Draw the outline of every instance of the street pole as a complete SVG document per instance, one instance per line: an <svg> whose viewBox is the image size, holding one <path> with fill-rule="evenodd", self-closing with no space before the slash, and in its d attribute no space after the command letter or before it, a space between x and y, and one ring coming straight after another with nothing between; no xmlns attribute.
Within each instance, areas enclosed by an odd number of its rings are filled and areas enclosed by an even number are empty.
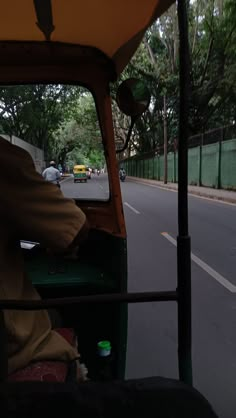
<svg viewBox="0 0 236 418"><path fill-rule="evenodd" d="M167 184L168 176L168 168L167 155L168 151L167 142L167 120L166 103L166 95L164 95L163 100L163 108L164 112L163 116L164 126L164 183Z"/></svg>
<svg viewBox="0 0 236 418"><path fill-rule="evenodd" d="M186 0L178 0L178 11L179 33L180 46L179 51L179 84L180 92L179 115L178 165L178 226L177 249L177 274L178 304L178 349L179 371L180 380L192 386L192 339L191 298L191 242L188 227L188 152L189 120L190 73L190 59L188 37L188 18L186 4Z"/></svg>

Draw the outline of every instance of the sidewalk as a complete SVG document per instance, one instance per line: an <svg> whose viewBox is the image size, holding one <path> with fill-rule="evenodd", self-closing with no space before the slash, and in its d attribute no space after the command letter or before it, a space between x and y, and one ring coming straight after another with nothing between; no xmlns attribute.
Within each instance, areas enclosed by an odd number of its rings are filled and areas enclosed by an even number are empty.
<svg viewBox="0 0 236 418"><path fill-rule="evenodd" d="M218 200L230 203L236 204L236 191L229 191L221 189L217 189L204 187L193 186L189 185L188 190L189 194L191 194L211 199L216 200ZM127 180L149 185L154 185L157 187L163 188L171 190L178 190L178 184L174 183L172 183L164 184L162 181L152 180L142 178L127 176Z"/></svg>

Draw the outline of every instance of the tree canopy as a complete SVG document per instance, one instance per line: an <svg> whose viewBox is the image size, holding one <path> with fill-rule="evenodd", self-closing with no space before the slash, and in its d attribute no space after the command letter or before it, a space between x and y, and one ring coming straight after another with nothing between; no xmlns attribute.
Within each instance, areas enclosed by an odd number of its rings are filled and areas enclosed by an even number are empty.
<svg viewBox="0 0 236 418"><path fill-rule="evenodd" d="M77 87L61 85L19 85L17 86L8 86L0 88L0 123L1 129L5 134L18 136L28 142L41 148L46 149L47 145L50 141L55 131L65 119L70 118L70 113L80 92Z"/></svg>
<svg viewBox="0 0 236 418"><path fill-rule="evenodd" d="M66 163L70 168L77 164L84 164L93 167L100 167L104 166L105 162L100 129L93 97L88 91L83 91L78 99L71 118L61 125L58 131L55 132L51 141L51 148L58 161L62 166Z"/></svg>
<svg viewBox="0 0 236 418"><path fill-rule="evenodd" d="M92 94L82 87L66 85L43 85L28 85L8 86L0 88L0 128L2 133L9 135L14 135L44 150L46 159L54 159L64 167L66 165L72 166L80 163L93 166L104 166L104 156L100 130L98 122L94 100Z"/></svg>
<svg viewBox="0 0 236 418"><path fill-rule="evenodd" d="M194 0L188 3L189 25L189 38L191 69L190 104L190 136L210 129L235 123L236 107L236 52L235 48L236 40L236 2L232 0ZM134 77L141 78L148 86L152 96L151 104L148 110L138 122L135 127L129 150L133 149L137 153L147 152L162 146L163 142L163 121L164 115L163 106L164 96L166 96L167 110L168 140L173 143L177 137L178 123L179 88L178 73L179 69L178 54L179 47L177 13L175 4L161 18L157 20L147 32L143 41L121 78ZM127 132L127 122L119 113L115 113L115 125L120 138L122 133Z"/></svg>
<svg viewBox="0 0 236 418"><path fill-rule="evenodd" d="M18 136L26 141L43 149L47 159L54 158L62 165L82 162L92 166L100 166L105 164L100 131L93 96L82 87L66 85L40 85L0 86L0 128L2 133ZM210 129L235 123L236 105L236 0L192 0L187 2L189 19L189 40L191 65L190 96L190 135L194 135ZM119 83L126 78L135 77L143 80L152 95L149 108L136 123L133 130L129 147L125 155L129 155L131 152L142 153L159 149L163 146L164 96L167 112L168 140L170 144L175 143L178 133L179 81L178 73L179 69L178 53L179 47L177 13L175 4L149 28L137 52L121 76L119 81L111 85L114 124L116 141L121 145L125 143L130 124L129 118L120 112L115 101L116 91Z"/></svg>

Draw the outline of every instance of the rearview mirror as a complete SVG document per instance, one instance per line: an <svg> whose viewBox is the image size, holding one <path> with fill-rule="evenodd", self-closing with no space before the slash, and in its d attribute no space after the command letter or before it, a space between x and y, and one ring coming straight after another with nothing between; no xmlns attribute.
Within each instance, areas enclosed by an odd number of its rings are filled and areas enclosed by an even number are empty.
<svg viewBox="0 0 236 418"><path fill-rule="evenodd" d="M133 78L131 78L124 81L119 87L117 92L116 99L118 105L121 111L126 115L131 117L131 122L130 126L125 143L122 147L117 149L115 153L120 153L124 151L127 147L130 139L133 127L137 118L141 116L147 109L149 105L150 101L150 94L148 89L144 83L140 80Z"/></svg>
<svg viewBox="0 0 236 418"><path fill-rule="evenodd" d="M121 111L132 118L136 118L146 111L149 105L150 101L150 94L148 89L144 83L140 80L133 78L131 78L124 81L119 87L117 92L116 99L118 105Z"/></svg>

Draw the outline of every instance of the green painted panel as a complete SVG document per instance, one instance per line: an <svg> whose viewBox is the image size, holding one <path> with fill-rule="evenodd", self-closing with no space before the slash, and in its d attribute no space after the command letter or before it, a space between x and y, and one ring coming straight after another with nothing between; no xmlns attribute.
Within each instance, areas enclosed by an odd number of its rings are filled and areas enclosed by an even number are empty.
<svg viewBox="0 0 236 418"><path fill-rule="evenodd" d="M125 169L128 175L129 173L130 175L129 171L128 160L126 160L126 161L121 163L120 166L121 169L122 165Z"/></svg>
<svg viewBox="0 0 236 418"><path fill-rule="evenodd" d="M199 181L199 163L200 151L200 147L195 147L197 148L190 148L188 151L188 183L191 185L198 185Z"/></svg>
<svg viewBox="0 0 236 418"><path fill-rule="evenodd" d="M218 143L214 144L208 145L202 147L202 185L204 186L211 187L215 187L216 183L217 175L217 159Z"/></svg>
<svg viewBox="0 0 236 418"><path fill-rule="evenodd" d="M144 178L145 178L145 162L143 159L141 162L141 168L142 166L141 173L141 177Z"/></svg>
<svg viewBox="0 0 236 418"><path fill-rule="evenodd" d="M137 177L137 160L133 160L133 166L134 172L134 176Z"/></svg>
<svg viewBox="0 0 236 418"><path fill-rule="evenodd" d="M129 174L131 172L130 169L130 161L128 159L128 166L127 164L128 170Z"/></svg>
<svg viewBox="0 0 236 418"><path fill-rule="evenodd" d="M140 166L141 168L140 160L137 160L137 177L141 177L140 174Z"/></svg>
<svg viewBox="0 0 236 418"><path fill-rule="evenodd" d="M174 153L169 153L167 157L167 176L168 182L173 182L174 180Z"/></svg>
<svg viewBox="0 0 236 418"><path fill-rule="evenodd" d="M130 172L130 161L128 159L127 163L127 167L129 174Z"/></svg>
<svg viewBox="0 0 236 418"><path fill-rule="evenodd" d="M236 139L228 141L222 142L221 166L221 187L226 188L231 188L236 189Z"/></svg>
<svg viewBox="0 0 236 418"><path fill-rule="evenodd" d="M133 173L133 162L135 162L131 159L130 161L129 159L129 171L131 176L135 175Z"/></svg>
<svg viewBox="0 0 236 418"><path fill-rule="evenodd" d="M133 161L134 165L133 168L134 166L134 176L137 177L137 160L135 160Z"/></svg>
<svg viewBox="0 0 236 418"><path fill-rule="evenodd" d="M143 160L141 160L139 161L140 167L140 177L143 178L144 176L143 164Z"/></svg>
<svg viewBox="0 0 236 418"><path fill-rule="evenodd" d="M130 158L129 163L129 172L132 174L130 175L134 175L132 173L133 163L133 162Z"/></svg>
<svg viewBox="0 0 236 418"><path fill-rule="evenodd" d="M162 154L159 159L160 167L160 180L162 180L163 182L164 178L164 157Z"/></svg>
<svg viewBox="0 0 236 418"><path fill-rule="evenodd" d="M158 157L155 157L153 160L153 178L156 180L158 180Z"/></svg>
<svg viewBox="0 0 236 418"><path fill-rule="evenodd" d="M135 176L138 177L138 161L137 160L133 161L135 162Z"/></svg>
<svg viewBox="0 0 236 418"><path fill-rule="evenodd" d="M154 165L153 158L150 158L149 160L148 173L148 177L149 179L153 179L154 171Z"/></svg>
<svg viewBox="0 0 236 418"><path fill-rule="evenodd" d="M178 182L178 152L176 152L175 157L175 182L179 183Z"/></svg>
<svg viewBox="0 0 236 418"><path fill-rule="evenodd" d="M146 178L147 180L148 176L148 161L146 158L144 161L144 178Z"/></svg>
<svg viewBox="0 0 236 418"><path fill-rule="evenodd" d="M133 166L134 172L134 176L137 177L137 160L133 160Z"/></svg>
<svg viewBox="0 0 236 418"><path fill-rule="evenodd" d="M142 175L142 161L140 160L138 160L138 177L140 177L141 179Z"/></svg>
<svg viewBox="0 0 236 418"><path fill-rule="evenodd" d="M131 159L133 160L129 160L131 161L131 175L134 176L135 176L135 160Z"/></svg>

